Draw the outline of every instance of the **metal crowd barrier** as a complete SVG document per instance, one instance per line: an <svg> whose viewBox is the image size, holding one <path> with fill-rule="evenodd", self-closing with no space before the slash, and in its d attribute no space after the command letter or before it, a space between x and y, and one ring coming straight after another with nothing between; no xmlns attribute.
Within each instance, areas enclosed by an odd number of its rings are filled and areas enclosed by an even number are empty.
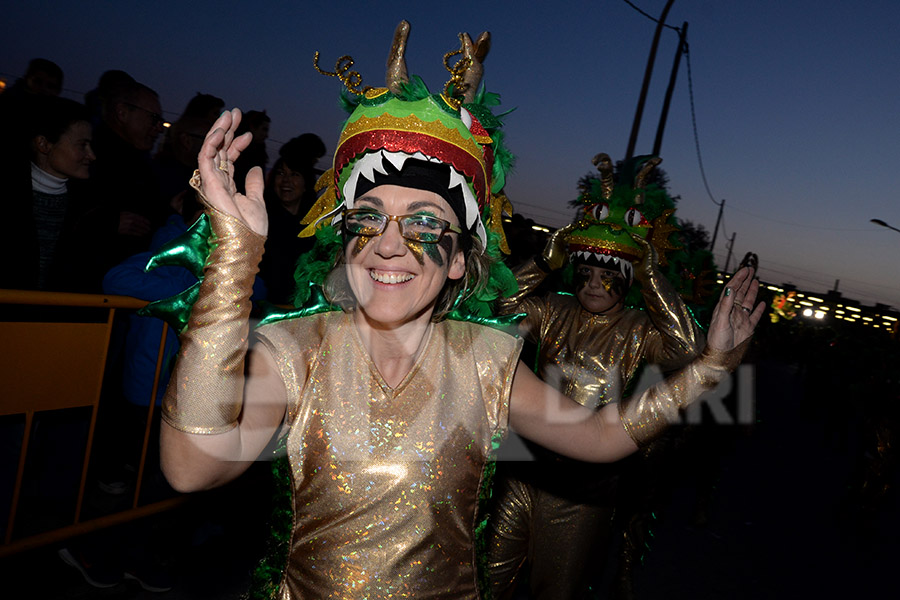
<svg viewBox="0 0 900 600"><path fill-rule="evenodd" d="M170 509L185 501L187 496L177 496L147 503L140 503L149 445L157 441L150 439L157 392L164 353L167 325L162 331L151 400L147 406L146 424L130 502L107 514L97 515L85 514L85 498L92 458L92 448L97 432L97 416L108 368L111 336L117 312L134 311L146 305L145 301L120 296L9 290L0 290L0 309L3 313L0 322L0 419L16 420L16 425L0 431L1 436L20 430L21 416L24 415L24 428L17 457L6 457L12 481L0 481L0 491L9 507L0 549L0 558ZM64 523L45 530L16 534L21 522L23 484L32 474L27 471L29 448L36 419L46 414L73 408L89 411L85 448L69 448L68 452L82 452L75 501L69 516L56 518ZM16 445L9 436L4 444L7 449Z"/></svg>

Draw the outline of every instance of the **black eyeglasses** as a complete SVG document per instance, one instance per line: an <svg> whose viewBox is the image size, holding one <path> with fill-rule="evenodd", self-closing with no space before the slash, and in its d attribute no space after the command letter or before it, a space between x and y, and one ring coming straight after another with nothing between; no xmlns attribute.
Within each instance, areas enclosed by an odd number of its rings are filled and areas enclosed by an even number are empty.
<svg viewBox="0 0 900 600"><path fill-rule="evenodd" d="M444 234L448 231L459 234L463 231L458 227L443 219L426 214L394 215L389 215L373 209L352 209L343 211L343 224L345 231L351 234L370 237L382 235L390 221L397 221L402 238L423 243L436 243L440 241Z"/></svg>
<svg viewBox="0 0 900 600"><path fill-rule="evenodd" d="M124 102L127 106L141 110L149 114L153 122L154 126L164 123L165 121L164 117L158 113L152 111L137 105L128 102Z"/></svg>

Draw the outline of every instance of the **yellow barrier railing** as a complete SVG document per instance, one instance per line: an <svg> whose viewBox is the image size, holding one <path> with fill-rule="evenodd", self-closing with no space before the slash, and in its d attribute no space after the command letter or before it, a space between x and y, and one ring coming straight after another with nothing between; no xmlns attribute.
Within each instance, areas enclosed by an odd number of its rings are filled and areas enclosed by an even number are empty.
<svg viewBox="0 0 900 600"><path fill-rule="evenodd" d="M4 313L0 322L0 416L24 415L24 429L11 493L7 482L0 482L0 490L7 489L10 506L0 550L1 557L172 508L186 499L180 496L143 505L139 503L145 471L153 417L168 328L164 324L161 335L151 400L148 405L146 423L134 487L134 496L128 508L98 517L83 519L84 500L97 424L97 415L107 367L111 335L117 311L132 311L147 305L145 301L120 296L11 290L0 290L0 306ZM72 408L90 408L87 436L74 510L66 524L49 530L17 537L16 528L34 420L37 414ZM53 310L65 309L65 316L53 315ZM20 318L24 311L28 318Z"/></svg>

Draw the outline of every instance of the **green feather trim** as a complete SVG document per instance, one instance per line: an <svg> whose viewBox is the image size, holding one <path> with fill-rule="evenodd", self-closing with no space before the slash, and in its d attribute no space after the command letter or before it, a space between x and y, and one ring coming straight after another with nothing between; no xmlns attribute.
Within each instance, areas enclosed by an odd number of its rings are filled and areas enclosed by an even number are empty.
<svg viewBox="0 0 900 600"><path fill-rule="evenodd" d="M293 489L289 461L286 451L287 436L283 436L277 443L271 466L273 487L272 512L270 518L270 534L267 540L264 556L252 572L250 588L246 597L252 600L273 600L278 597L278 593L287 566L293 526Z"/></svg>
<svg viewBox="0 0 900 600"><path fill-rule="evenodd" d="M514 167L515 161L515 157L506 147L504 143L505 139L505 134L501 131L496 131L491 134L494 141L493 147L494 153L494 161L492 173L492 191L499 192L505 185L505 181L507 174L511 173Z"/></svg>
<svg viewBox="0 0 900 600"><path fill-rule="evenodd" d="M478 495L478 508L474 532L475 536L475 548L477 575L480 597L484 600L490 600L494 598L491 583L488 558L488 542L487 538L489 522L491 517L489 510L496 470L496 456L505 436L501 431L492 435L490 455L484 467Z"/></svg>
<svg viewBox="0 0 900 600"><path fill-rule="evenodd" d="M353 112L359 104L362 98L361 96L354 94L343 88L342 88L338 100L340 107L349 114Z"/></svg>
<svg viewBox="0 0 900 600"><path fill-rule="evenodd" d="M407 82L401 84L399 99L406 101L417 101L429 97L431 94L422 78L417 75L412 75Z"/></svg>
<svg viewBox="0 0 900 600"><path fill-rule="evenodd" d="M301 255L297 262L294 273L295 289L293 300L294 306L303 307L310 298L311 282L322 286L333 267L335 256L342 250L341 238L334 228L329 225L317 229L315 236L315 243L310 251Z"/></svg>
<svg viewBox="0 0 900 600"><path fill-rule="evenodd" d="M462 299L451 314L456 320L469 320L468 316L484 318L492 317L494 313L493 306L495 300L501 297L507 297L513 294L519 289L515 276L502 259L502 254L499 248L499 234L488 230L488 243L485 252L491 263L489 276L487 282L482 286L473 290L464 290Z"/></svg>

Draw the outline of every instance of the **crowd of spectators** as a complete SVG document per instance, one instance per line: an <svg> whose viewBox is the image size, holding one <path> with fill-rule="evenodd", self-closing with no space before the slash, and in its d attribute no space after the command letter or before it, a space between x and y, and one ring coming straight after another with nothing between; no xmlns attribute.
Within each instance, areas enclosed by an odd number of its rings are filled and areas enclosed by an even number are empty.
<svg viewBox="0 0 900 600"><path fill-rule="evenodd" d="M114 293L104 287L104 278L113 268L149 250L156 233L165 228L174 214L183 222L193 218L181 210L194 194L188 184L197 162L197 154L208 129L226 106L224 100L212 94L197 92L174 122L166 123L158 91L121 70L108 70L99 77L96 87L85 94L83 103L61 97L64 71L52 61L38 57L30 62L23 76L0 95L0 125L6 133L0 146L0 168L7 184L7 216L0 227L0 288L91 293ZM247 110L242 128L253 133L253 141L235 167L243 175L256 165L268 173L272 230L269 257L263 268L262 298L271 289L270 301L287 305L292 295L294 262L309 244L296 239L300 220L313 201L317 159L325 154L325 146L315 134L301 134L283 146L275 165L270 165L266 145L271 119L265 111Z"/></svg>
<svg viewBox="0 0 900 600"><path fill-rule="evenodd" d="M197 154L208 131L227 104L214 94L198 92L174 121L167 123L158 91L122 70L108 70L100 75L96 87L85 94L82 102L62 97L64 72L55 62L38 57L29 63L24 74L0 94L0 173L6 183L4 219L0 220L0 289L125 295L152 302L177 294L197 282L193 274L183 267L166 266L144 271L152 254L186 231L203 212L189 181L197 165ZM159 406L179 342L171 328L166 338L156 397L152 393L164 322L132 312L115 323L94 444L91 485L108 495L124 497L134 489L135 443L143 438L150 402ZM259 166L266 172L270 227L265 262L256 283L254 299L286 305L292 300L294 264L312 242L298 238L299 222L315 200L316 163L327 151L321 139L310 133L299 135L284 144L274 165L270 165L266 145L271 118L263 111L248 110L242 127L253 134L253 141L236 166L241 182L252 167ZM129 574L147 590L164 591L172 587L167 565L181 544L152 518L138 531L99 534L75 541L59 551L63 560L79 569L91 586L108 587L120 584ZM160 474L154 444L150 445L145 481L156 487L150 494L157 499L173 493ZM168 539L149 555L139 542L124 540ZM157 410L153 430L159 427Z"/></svg>

